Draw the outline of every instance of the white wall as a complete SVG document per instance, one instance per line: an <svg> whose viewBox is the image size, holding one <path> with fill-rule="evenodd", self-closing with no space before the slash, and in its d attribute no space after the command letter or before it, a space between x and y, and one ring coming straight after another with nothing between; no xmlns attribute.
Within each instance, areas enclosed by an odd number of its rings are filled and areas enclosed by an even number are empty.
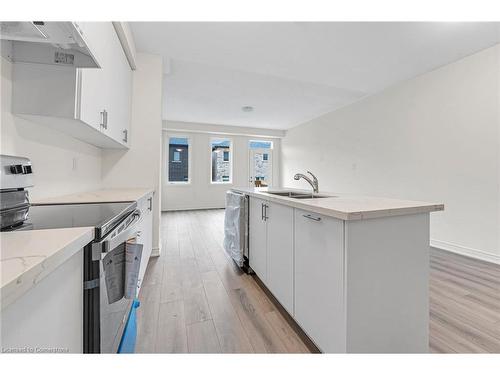
<svg viewBox="0 0 500 375"><path fill-rule="evenodd" d="M226 126L222 128L218 125L186 123L166 121L165 124L163 154L163 203L162 210L200 209L209 208L225 208L225 192L232 187L248 186L249 156L248 141L255 139L273 141L273 180L275 186L279 186L280 178L279 172L280 160L280 138L270 138L268 130L262 129L266 137L261 137L257 134L259 129L242 128ZM171 184L167 183L168 169L167 138L172 135L187 136L190 140L190 153L191 163L189 184ZM211 137L220 137L232 139L233 160L233 175L231 184L211 184L211 160L210 141ZM192 130L194 129L203 129L203 132Z"/></svg>
<svg viewBox="0 0 500 375"><path fill-rule="evenodd" d="M162 122L161 116L162 88L162 60L160 56L138 53L136 57L137 68L133 73L132 102L130 136L130 149L126 151L122 150L102 150L102 188L133 188L142 187L155 189L155 194L153 204L153 255L158 255L161 247L159 228L160 226L161 186Z"/></svg>
<svg viewBox="0 0 500 375"><path fill-rule="evenodd" d="M97 189L100 185L101 179L101 150L50 128L13 116L11 112L12 82L12 63L0 57L1 73L1 146L0 153L12 155L29 157L32 161L34 172L35 187L30 190L31 197L37 199Z"/></svg>
<svg viewBox="0 0 500 375"><path fill-rule="evenodd" d="M500 262L500 189L500 118L499 114L500 60L500 45L493 47L436 70L400 84L375 95L289 130L282 142L282 182L284 186L307 187L303 182L293 182L293 173L307 169L316 173L320 182L320 190L364 194L429 201L444 202L445 212L431 214L431 243L436 246L492 261Z"/></svg>

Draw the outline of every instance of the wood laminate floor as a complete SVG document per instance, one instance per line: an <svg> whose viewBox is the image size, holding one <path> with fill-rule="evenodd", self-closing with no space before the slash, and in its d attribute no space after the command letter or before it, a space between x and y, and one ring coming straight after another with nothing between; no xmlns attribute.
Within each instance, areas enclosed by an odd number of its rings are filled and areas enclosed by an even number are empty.
<svg viewBox="0 0 500 375"><path fill-rule="evenodd" d="M141 306L138 310L138 334L136 352L151 353L308 353L314 349L287 319L251 276L242 273L226 255L222 247L224 210L199 210L162 213L162 226L164 244L161 257L151 258L140 294ZM500 266L490 264L431 248L430 309L430 351L440 353L456 352L463 353L500 352Z"/></svg>

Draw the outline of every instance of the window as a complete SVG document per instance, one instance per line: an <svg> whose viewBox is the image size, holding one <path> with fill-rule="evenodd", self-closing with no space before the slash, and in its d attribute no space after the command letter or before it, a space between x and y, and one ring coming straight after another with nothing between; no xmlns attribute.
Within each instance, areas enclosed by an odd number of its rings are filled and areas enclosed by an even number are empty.
<svg viewBox="0 0 500 375"><path fill-rule="evenodd" d="M231 183L232 179L232 148L230 139L211 139L211 183Z"/></svg>
<svg viewBox="0 0 500 375"><path fill-rule="evenodd" d="M249 148L252 149L272 149L273 147L273 142L271 141L260 141L252 140L250 141L249 142Z"/></svg>
<svg viewBox="0 0 500 375"><path fill-rule="evenodd" d="M189 139L186 137L168 137L168 182L173 183L189 183Z"/></svg>

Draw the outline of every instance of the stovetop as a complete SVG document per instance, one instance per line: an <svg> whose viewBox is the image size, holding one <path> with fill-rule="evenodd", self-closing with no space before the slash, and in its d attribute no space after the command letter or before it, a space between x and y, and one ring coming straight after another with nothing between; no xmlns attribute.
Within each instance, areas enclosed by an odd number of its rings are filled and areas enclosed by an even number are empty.
<svg viewBox="0 0 500 375"><path fill-rule="evenodd" d="M11 229L15 230L48 229L78 227L94 227L96 232L96 240L100 239L117 225L136 208L136 202L125 202L121 203L70 204L48 205L31 205L28 212L28 219L23 225Z"/></svg>

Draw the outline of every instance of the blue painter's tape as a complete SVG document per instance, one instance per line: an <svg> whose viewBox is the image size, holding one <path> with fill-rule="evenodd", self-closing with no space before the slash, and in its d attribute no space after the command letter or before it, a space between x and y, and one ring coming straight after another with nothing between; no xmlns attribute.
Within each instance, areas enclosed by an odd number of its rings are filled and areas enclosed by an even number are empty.
<svg viewBox="0 0 500 375"><path fill-rule="evenodd" d="M135 353L135 347L137 335L137 320L136 309L140 306L140 302L138 300L134 300L131 310L130 310L128 319L123 334L118 350L118 353Z"/></svg>

